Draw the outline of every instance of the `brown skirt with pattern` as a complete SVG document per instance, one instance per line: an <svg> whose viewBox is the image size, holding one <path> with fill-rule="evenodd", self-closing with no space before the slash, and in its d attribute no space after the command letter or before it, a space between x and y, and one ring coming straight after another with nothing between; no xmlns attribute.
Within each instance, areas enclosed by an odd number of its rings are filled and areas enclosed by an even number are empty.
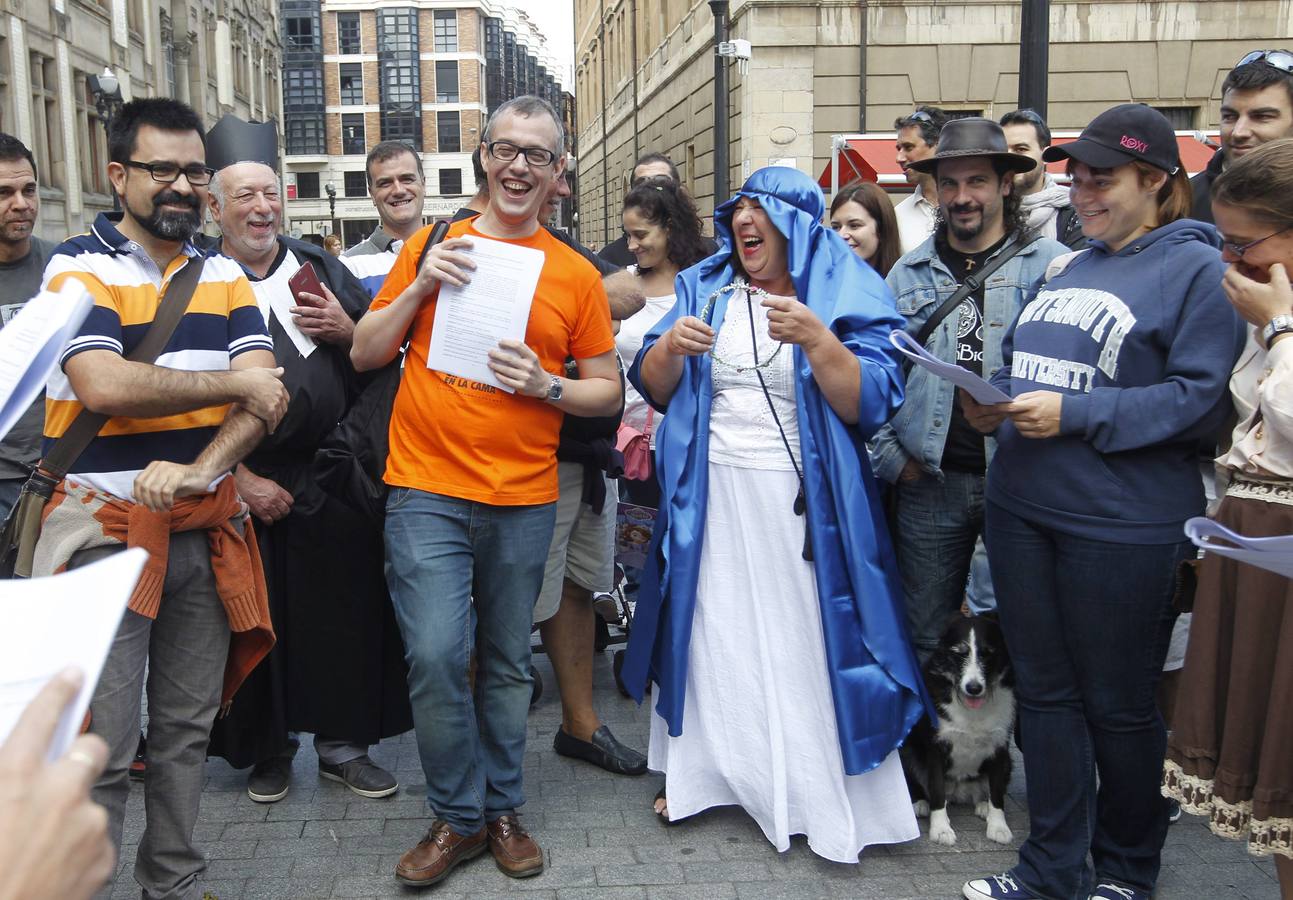
<svg viewBox="0 0 1293 900"><path fill-rule="evenodd" d="M1163 780L1163 795L1178 800L1186 812L1208 816L1211 830L1222 837L1247 840L1250 853L1259 856L1279 854L1293 858L1293 580L1247 564L1208 554L1202 562L1185 662L1180 681ZM1223 498L1216 520L1240 534L1255 537L1293 534L1293 485L1259 486L1240 482ZM1270 496L1288 494L1273 502L1255 498L1265 492Z"/></svg>

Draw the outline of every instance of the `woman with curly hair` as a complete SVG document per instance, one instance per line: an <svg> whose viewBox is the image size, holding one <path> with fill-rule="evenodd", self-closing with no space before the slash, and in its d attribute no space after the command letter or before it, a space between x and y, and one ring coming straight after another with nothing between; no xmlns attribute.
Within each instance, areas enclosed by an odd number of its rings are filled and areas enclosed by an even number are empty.
<svg viewBox="0 0 1293 900"><path fill-rule="evenodd" d="M622 216L629 251L638 261L630 270L638 276L646 301L644 308L622 323L616 338L616 345L626 371L641 348L644 336L675 305L674 280L679 272L706 257L713 244L701 234L701 221L693 201L683 188L668 177L645 178L625 199ZM653 437L662 417L652 412L639 392L627 383L623 423ZM656 507L660 496L652 464L652 477L642 481L623 481L628 500L645 506Z"/></svg>

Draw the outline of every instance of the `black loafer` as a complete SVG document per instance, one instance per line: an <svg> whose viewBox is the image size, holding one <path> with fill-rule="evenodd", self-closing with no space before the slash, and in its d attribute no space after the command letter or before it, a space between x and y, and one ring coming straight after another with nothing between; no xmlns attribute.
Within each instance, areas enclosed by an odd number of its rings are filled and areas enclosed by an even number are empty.
<svg viewBox="0 0 1293 900"><path fill-rule="evenodd" d="M646 772L646 756L620 743L604 723L592 735L590 741L583 741L570 736L560 727L554 737L553 748L558 755L584 760L615 774L630 775L640 775Z"/></svg>

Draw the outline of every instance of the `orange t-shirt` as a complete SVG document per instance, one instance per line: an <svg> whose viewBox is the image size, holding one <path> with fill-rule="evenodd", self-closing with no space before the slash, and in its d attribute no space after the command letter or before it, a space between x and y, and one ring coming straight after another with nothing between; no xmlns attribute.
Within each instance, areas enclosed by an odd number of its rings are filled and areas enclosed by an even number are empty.
<svg viewBox="0 0 1293 900"><path fill-rule="evenodd" d="M556 452L564 413L546 401L513 393L426 368L438 287L416 312L402 380L394 403L389 430L389 453L384 480L388 484L500 506L542 504L558 499ZM525 340L549 373L561 375L566 358L592 358L614 349L608 300L596 269L575 252L540 227L532 236L506 242L540 250L546 255L530 311ZM371 304L373 311L390 305L416 277L416 262L432 229L428 225L405 243L383 286ZM484 237L469 220L451 225L447 237Z"/></svg>

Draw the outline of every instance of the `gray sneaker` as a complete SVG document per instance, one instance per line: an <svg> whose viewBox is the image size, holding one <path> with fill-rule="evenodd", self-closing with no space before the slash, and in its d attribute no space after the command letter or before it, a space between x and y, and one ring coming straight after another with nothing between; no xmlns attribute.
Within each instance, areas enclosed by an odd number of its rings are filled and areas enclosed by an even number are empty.
<svg viewBox="0 0 1293 900"><path fill-rule="evenodd" d="M251 800L258 803L271 803L282 799L288 794L292 762L292 757L276 756L267 760L263 760L255 765L248 779L247 792Z"/></svg>
<svg viewBox="0 0 1293 900"><path fill-rule="evenodd" d="M331 764L319 760L319 773L321 777L343 783L353 792L363 797L376 799L390 796L398 790L398 782L391 774L377 765L366 754L341 764Z"/></svg>

